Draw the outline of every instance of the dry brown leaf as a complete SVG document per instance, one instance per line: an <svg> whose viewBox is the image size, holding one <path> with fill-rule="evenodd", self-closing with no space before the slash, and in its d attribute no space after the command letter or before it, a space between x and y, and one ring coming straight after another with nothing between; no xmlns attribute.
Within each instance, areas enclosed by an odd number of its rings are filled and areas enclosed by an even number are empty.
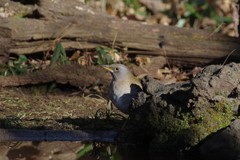
<svg viewBox="0 0 240 160"><path fill-rule="evenodd" d="M75 52L74 53L69 59L69 61L77 60L80 56L81 54L82 53L78 50Z"/></svg>

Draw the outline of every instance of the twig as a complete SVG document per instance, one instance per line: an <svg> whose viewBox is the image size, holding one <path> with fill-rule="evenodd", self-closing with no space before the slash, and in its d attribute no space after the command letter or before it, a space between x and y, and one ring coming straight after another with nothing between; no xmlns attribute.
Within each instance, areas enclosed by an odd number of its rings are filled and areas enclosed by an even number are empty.
<svg viewBox="0 0 240 160"><path fill-rule="evenodd" d="M117 31L115 35L114 39L112 43L112 49L113 49L117 38L118 34L119 31Z"/></svg>
<svg viewBox="0 0 240 160"><path fill-rule="evenodd" d="M226 24L224 23L222 23L210 34L209 35L207 38L211 38L209 37L213 36L213 34L217 33L223 26L224 25Z"/></svg>
<svg viewBox="0 0 240 160"><path fill-rule="evenodd" d="M235 48L234 51L233 49L229 55L228 53L228 55L224 61L221 67L225 64L228 59L236 50Z"/></svg>

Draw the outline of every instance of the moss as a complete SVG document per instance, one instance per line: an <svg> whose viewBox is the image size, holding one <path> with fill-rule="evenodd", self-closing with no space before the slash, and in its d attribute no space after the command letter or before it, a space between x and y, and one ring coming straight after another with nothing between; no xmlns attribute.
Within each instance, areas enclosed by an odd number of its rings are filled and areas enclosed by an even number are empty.
<svg viewBox="0 0 240 160"><path fill-rule="evenodd" d="M207 136L208 131L206 129L204 125L194 124L192 124L186 131L184 137L184 142L186 145L187 146L194 146L200 142L203 138Z"/></svg>
<svg viewBox="0 0 240 160"><path fill-rule="evenodd" d="M190 126L189 123L190 122L192 118L189 113L184 113L180 111L173 115L166 112L159 114L159 112L155 112L147 110L141 112L142 116L137 116L138 118L141 117L140 122L139 120L138 124L143 124L145 125L141 125L143 131L146 131L145 135L151 135L152 139L149 145L150 149L153 150L176 150L183 147L183 142L185 135L185 133Z"/></svg>
<svg viewBox="0 0 240 160"><path fill-rule="evenodd" d="M230 103L226 101L220 101L222 102L208 103L199 103L197 108L194 109L196 110L200 110L200 117L199 115L195 117L197 123L193 123L191 124L189 129L186 133L186 135L185 139L188 143L190 146L194 146L197 144L206 137L212 133L213 133L229 125L232 119L234 119L234 115L232 109L231 103ZM198 107L202 106L201 107L201 108Z"/></svg>
<svg viewBox="0 0 240 160"><path fill-rule="evenodd" d="M213 102L211 103L198 99L198 101L195 101L193 109L186 111L181 110L181 106L175 113L171 112L172 113L168 112L167 107L163 107L159 106L155 109L156 104L148 104L145 110L140 112L140 115L137 116L139 121L138 122L139 126L142 127L142 132L149 132L145 135L152 135L152 139L149 144L150 150L154 151L158 150L177 151L181 149L188 149L196 145L206 137L211 134L229 125L234 116L232 109L232 104L228 101ZM143 135L145 134L141 133Z"/></svg>

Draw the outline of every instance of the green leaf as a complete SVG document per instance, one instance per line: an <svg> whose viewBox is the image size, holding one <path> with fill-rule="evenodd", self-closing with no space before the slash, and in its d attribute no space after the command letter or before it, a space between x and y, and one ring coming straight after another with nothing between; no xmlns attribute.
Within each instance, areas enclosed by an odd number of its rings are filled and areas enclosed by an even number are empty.
<svg viewBox="0 0 240 160"><path fill-rule="evenodd" d="M100 65L107 64L113 64L114 62L108 53L106 51L110 48L97 47L96 49L98 52L98 59L97 63Z"/></svg>
<svg viewBox="0 0 240 160"><path fill-rule="evenodd" d="M50 65L52 65L56 64L56 63L58 60L60 56L61 46L61 45L62 44L58 43L55 48L54 50L53 57L52 55Z"/></svg>
<svg viewBox="0 0 240 160"><path fill-rule="evenodd" d="M187 3L185 3L185 6L188 12L189 10L190 14L190 15L194 15L197 19L201 19L204 17L196 11L195 6L195 5Z"/></svg>
<svg viewBox="0 0 240 160"><path fill-rule="evenodd" d="M93 145L91 144L85 144L85 146L77 152L77 159L76 157L77 160L83 157L84 156L85 156L93 150Z"/></svg>
<svg viewBox="0 0 240 160"><path fill-rule="evenodd" d="M20 63L24 63L27 62L28 59L27 58L25 55L20 55L18 60Z"/></svg>
<svg viewBox="0 0 240 160"><path fill-rule="evenodd" d="M9 61L7 65L5 65L3 71L2 70L1 75L5 76L14 75L26 74L28 70L28 67L26 63L28 60L26 56L24 55L20 55L17 60L12 61L12 60Z"/></svg>
<svg viewBox="0 0 240 160"><path fill-rule="evenodd" d="M134 8L134 10L137 10L140 6L141 8L141 6L138 0L124 0L124 2L126 5L126 6Z"/></svg>
<svg viewBox="0 0 240 160"><path fill-rule="evenodd" d="M192 14L194 14L196 11L194 7L190 4L189 3L185 3L185 6L188 11Z"/></svg>
<svg viewBox="0 0 240 160"><path fill-rule="evenodd" d="M54 51L53 55L51 59L50 65L53 65L57 63L57 62L61 64L69 64L70 62L68 60L65 49L64 48L61 43L57 43L55 48Z"/></svg>

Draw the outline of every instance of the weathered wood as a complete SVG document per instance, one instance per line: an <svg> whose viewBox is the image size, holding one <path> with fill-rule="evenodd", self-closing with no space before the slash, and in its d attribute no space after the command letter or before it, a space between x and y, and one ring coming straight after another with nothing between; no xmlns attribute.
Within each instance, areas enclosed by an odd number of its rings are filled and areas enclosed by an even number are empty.
<svg viewBox="0 0 240 160"><path fill-rule="evenodd" d="M111 76L104 70L99 66L88 66L84 67L77 64L73 64L69 65L64 65L60 66L48 67L47 69L35 71L25 75L13 76L6 77L0 76L0 86L18 86L30 84L34 84L45 83L54 82L62 84L69 84L76 87L90 86L96 84L102 84L106 86L110 83Z"/></svg>
<svg viewBox="0 0 240 160"><path fill-rule="evenodd" d="M111 75L105 70L100 66L82 66L78 64L74 63L73 64L63 65L48 66L46 69L39 70L23 75L15 75L6 77L2 76L0 76L0 85L1 87L5 87L22 86L32 84L42 84L46 83L55 82L61 84L68 84L75 87L86 87L94 85L99 84L103 85L105 87L109 86L111 79ZM143 69L133 64L128 64L129 69L133 72L133 74L137 76L139 75L148 74L154 77L159 67L157 63L158 62L152 61L152 63L145 66L144 67ZM164 62L163 66L166 63L164 59L155 59L159 61Z"/></svg>
<svg viewBox="0 0 240 160"><path fill-rule="evenodd" d="M114 46L120 49L127 47L129 51L128 54L137 54L163 56L174 62L181 62L195 64L205 64L228 55L234 50L236 50L232 56L236 61L240 59L239 55L240 41L238 38L228 37L217 33L212 35L208 32L200 30L181 28L177 28L172 26L152 25L146 24L139 22L124 20L120 20L109 16L101 12L94 11L83 4L76 0L70 1L67 4L64 0L54 1L41 0L38 10L44 19L12 18L0 19L0 39L7 39L11 43L4 43L3 46L7 47L9 53L22 54L28 54L45 51L49 50L56 38L61 38L61 41L66 49L91 49L101 45L111 46L116 36L116 40Z"/></svg>

